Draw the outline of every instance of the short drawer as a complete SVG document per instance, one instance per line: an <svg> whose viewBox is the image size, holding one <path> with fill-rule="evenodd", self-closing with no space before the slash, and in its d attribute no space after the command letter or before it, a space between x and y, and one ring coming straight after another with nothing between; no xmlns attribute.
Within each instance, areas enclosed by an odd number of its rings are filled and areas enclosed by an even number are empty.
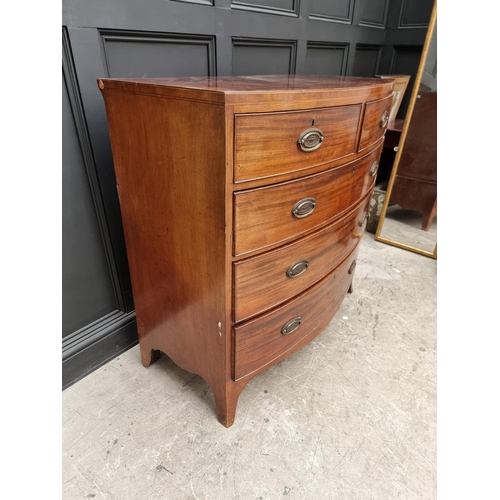
<svg viewBox="0 0 500 500"><path fill-rule="evenodd" d="M361 110L361 105L352 105L292 112L235 115L235 122L234 182L239 182L267 177L296 171L342 158L354 153L357 133Z"/></svg>
<svg viewBox="0 0 500 500"><path fill-rule="evenodd" d="M381 149L381 145L363 158L339 167L295 180L264 187L234 193L234 255L238 256L288 241L341 216L360 201L373 186Z"/></svg>
<svg viewBox="0 0 500 500"><path fill-rule="evenodd" d="M358 245L354 251L332 272L319 282L292 301L254 320L251 320L233 328L234 348L234 360L233 379L238 380L281 359L298 344L302 341L309 340L321 332L331 320L338 309L350 285L353 276Z"/></svg>
<svg viewBox="0 0 500 500"><path fill-rule="evenodd" d="M380 139L384 134L387 127L392 101L392 96L380 100L367 103L363 121L361 136L358 151L362 151Z"/></svg>
<svg viewBox="0 0 500 500"><path fill-rule="evenodd" d="M355 209L338 221L314 233L283 247L245 260L234 263L234 321L238 322L270 309L294 296L318 281L329 272L351 252L360 240L365 228L371 195L369 194Z"/></svg>

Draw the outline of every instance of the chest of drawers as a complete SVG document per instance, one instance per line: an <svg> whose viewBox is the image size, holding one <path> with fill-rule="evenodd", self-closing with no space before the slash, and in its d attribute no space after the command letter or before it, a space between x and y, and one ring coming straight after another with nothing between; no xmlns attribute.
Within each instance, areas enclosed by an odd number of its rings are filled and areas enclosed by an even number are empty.
<svg viewBox="0 0 500 500"><path fill-rule="evenodd" d="M142 361L148 367L162 351L182 368L200 376L212 387L219 422L228 427L234 422L238 397L250 379L314 339L332 319L352 284L360 238L364 229L391 103L392 80L309 76L272 76L264 77L173 78L169 79L103 79L98 81L105 103L134 297Z"/></svg>

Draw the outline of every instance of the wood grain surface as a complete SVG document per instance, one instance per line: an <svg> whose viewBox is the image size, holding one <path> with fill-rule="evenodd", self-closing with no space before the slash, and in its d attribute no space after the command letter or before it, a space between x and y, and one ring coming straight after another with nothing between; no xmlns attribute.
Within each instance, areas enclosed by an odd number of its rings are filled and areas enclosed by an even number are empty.
<svg viewBox="0 0 500 500"><path fill-rule="evenodd" d="M224 108L207 104L178 100L157 99L150 96L104 91L131 277L143 364L150 365L152 350L161 350L174 360L180 367L200 375L212 386L223 383L229 374L225 362L226 336L230 331L230 311L226 311L225 302L226 293L225 280L226 272L224 256L226 246L225 231L225 187Z"/></svg>
<svg viewBox="0 0 500 500"><path fill-rule="evenodd" d="M235 115L235 151L234 174L235 182L270 177L311 167L351 155L355 152L356 135L360 118L361 105L354 105L295 112ZM324 139L321 145L317 150L310 152L301 151L296 143L300 134L312 127L317 128L323 133Z"/></svg>
<svg viewBox="0 0 500 500"><path fill-rule="evenodd" d="M238 192L234 196L234 256L241 256L255 250L261 250L284 243L339 217L361 199L373 187L374 179L369 173L371 165L379 159L381 146L361 159L321 173L304 177L299 180L282 183L268 187ZM312 196L316 201L316 206L312 214L304 218L297 218L292 215L292 210L297 201Z"/></svg>
<svg viewBox="0 0 500 500"><path fill-rule="evenodd" d="M369 208L370 194L358 204L354 210L338 221L297 241L277 249L234 264L234 321L237 322L248 318L258 313L269 310L307 288L327 274L354 249L360 240L366 225L365 215ZM308 260L308 266L305 272L296 277L289 278L286 273L289 267L300 260Z"/></svg>
<svg viewBox="0 0 500 500"><path fill-rule="evenodd" d="M356 257L359 246L333 271L318 283L288 303L258 318L234 327L234 342L235 348L234 375L235 381L247 376L254 371L279 360L289 353L287 352L307 337L311 339L322 331L335 314L347 292L353 277L348 271ZM289 335L283 335L280 330L288 321L298 317L303 321L299 328Z"/></svg>
<svg viewBox="0 0 500 500"><path fill-rule="evenodd" d="M173 98L209 102L216 105L234 105L237 112L261 112L303 109L363 103L380 99L392 94L394 80L388 79L310 75L269 75L271 76L213 77L176 77L172 78L112 79L101 78L99 82L103 89L113 89L119 91Z"/></svg>
<svg viewBox="0 0 500 500"><path fill-rule="evenodd" d="M380 122L382 116L385 111L387 111L387 116L389 116L392 100L391 96L381 100L367 103L364 116L360 141L358 151L365 150L379 140L385 133L387 126L381 127Z"/></svg>

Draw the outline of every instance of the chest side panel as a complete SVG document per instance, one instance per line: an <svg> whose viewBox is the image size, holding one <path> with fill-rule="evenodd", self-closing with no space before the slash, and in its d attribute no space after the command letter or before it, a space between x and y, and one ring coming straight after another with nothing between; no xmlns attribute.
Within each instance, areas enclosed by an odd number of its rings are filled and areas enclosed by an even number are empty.
<svg viewBox="0 0 500 500"><path fill-rule="evenodd" d="M180 366L209 380L225 369L225 330L229 313L226 309L226 265L224 257L226 248L225 205L226 182L225 173L225 125L224 107L208 103L121 92L104 92L129 262L140 341L163 351Z"/></svg>

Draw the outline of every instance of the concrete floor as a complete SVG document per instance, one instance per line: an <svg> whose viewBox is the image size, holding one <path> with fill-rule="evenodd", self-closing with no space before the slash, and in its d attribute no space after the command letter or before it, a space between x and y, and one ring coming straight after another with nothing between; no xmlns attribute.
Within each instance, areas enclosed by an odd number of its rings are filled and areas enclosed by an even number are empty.
<svg viewBox="0 0 500 500"><path fill-rule="evenodd" d="M358 260L352 295L348 294L339 312L321 335L295 354L253 379L240 396L235 424L227 430L216 420L212 393L201 378L180 370L165 355L147 370L141 365L138 347L133 348L63 392L63 499L150 500L224 500L228 499L259 500L279 498L363 500L410 499L436 499L436 261L432 259L374 241L373 234L365 233Z"/></svg>

